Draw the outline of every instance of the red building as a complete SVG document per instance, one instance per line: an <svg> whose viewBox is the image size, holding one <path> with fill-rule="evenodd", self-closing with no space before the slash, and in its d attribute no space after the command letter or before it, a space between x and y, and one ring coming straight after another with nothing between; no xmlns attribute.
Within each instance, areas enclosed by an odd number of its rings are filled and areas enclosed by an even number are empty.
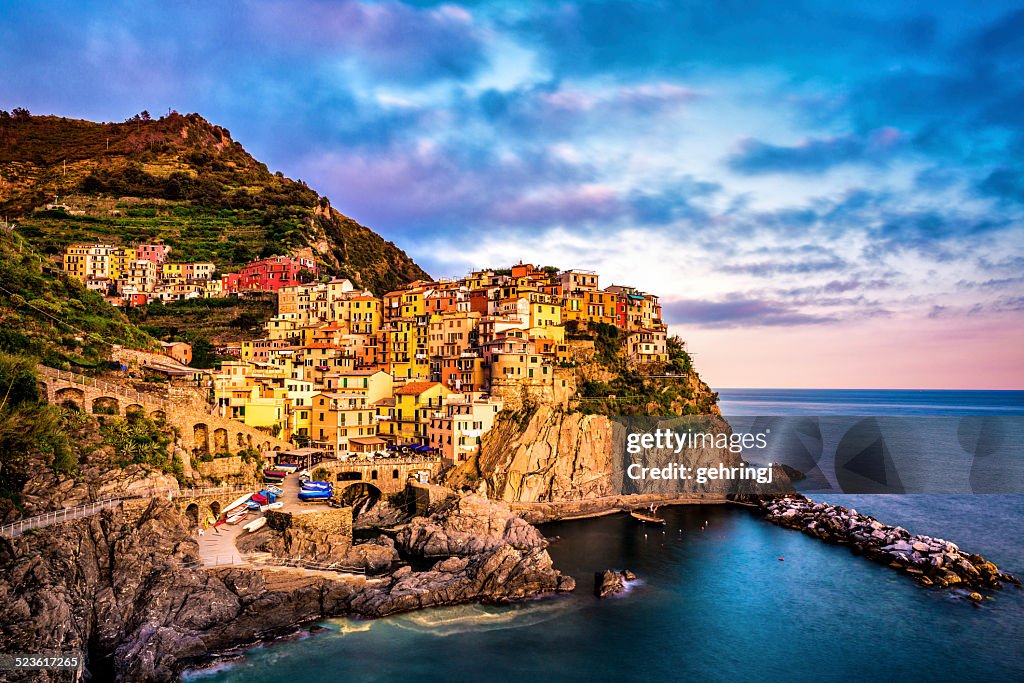
<svg viewBox="0 0 1024 683"><path fill-rule="evenodd" d="M224 292L251 291L276 292L283 287L302 284L298 276L304 271L315 278L317 274L316 263L310 259L279 256L265 259L247 264L237 273L224 275L222 279Z"/></svg>

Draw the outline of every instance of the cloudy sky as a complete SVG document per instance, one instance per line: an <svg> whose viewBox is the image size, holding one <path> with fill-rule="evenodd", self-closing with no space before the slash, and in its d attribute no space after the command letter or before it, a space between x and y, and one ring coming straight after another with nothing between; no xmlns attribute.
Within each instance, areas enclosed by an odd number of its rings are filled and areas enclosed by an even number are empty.
<svg viewBox="0 0 1024 683"><path fill-rule="evenodd" d="M434 276L460 275L471 268L522 261L598 270L604 284L630 284L661 295L672 330L685 338L712 386L1024 388L1024 14L1019 3L863 2L671 2L336 2L118 4L0 3L0 106L98 120L122 120L137 112L196 111L230 130L257 158L329 196L336 207L401 245Z"/></svg>

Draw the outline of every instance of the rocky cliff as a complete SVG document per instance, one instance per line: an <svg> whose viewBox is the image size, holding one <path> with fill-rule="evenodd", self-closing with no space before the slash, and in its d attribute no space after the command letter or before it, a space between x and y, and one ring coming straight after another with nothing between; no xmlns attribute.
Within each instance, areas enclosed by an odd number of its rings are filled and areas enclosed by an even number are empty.
<svg viewBox="0 0 1024 683"><path fill-rule="evenodd" d="M679 454L650 450L635 458L624 452L628 418L570 412L551 406L537 406L527 413L503 414L484 439L479 456L457 467L448 475L448 483L454 487L467 487L486 493L488 497L514 504L581 503L563 506L565 514L588 514L629 504L622 496L638 496L636 503L644 503L652 496L669 499L678 494L721 500L726 496L717 482L689 485L684 492L675 481L648 481L641 486L626 477L625 468L633 461L649 466L678 462L693 468L723 465L730 467L740 465L741 458L727 449L710 447L686 449ZM729 433L729 425L716 415L708 419L708 427ZM654 428L662 422L652 421L649 428Z"/></svg>
<svg viewBox="0 0 1024 683"><path fill-rule="evenodd" d="M88 666L86 681L169 681L175 679L183 664L215 652L283 634L305 622L346 614L375 617L413 609L475 601L500 602L574 588L574 581L555 570L536 530L512 518L504 508L492 512L482 499L450 507L427 520L413 520L418 528L438 527L454 538L455 530L481 530L480 519L503 520L503 530L515 529L496 543L489 532L481 542L465 539L444 548L462 553L428 557L439 560L423 572L404 566L382 580L342 579L331 573L265 568L195 569L197 548L177 511L166 501L154 500L143 510L112 509L94 517L43 529L12 540L0 540L0 650L7 652L82 652ZM442 544L403 543L409 559L426 560L427 548L442 549ZM57 676L35 673L12 674L9 680L60 681Z"/></svg>

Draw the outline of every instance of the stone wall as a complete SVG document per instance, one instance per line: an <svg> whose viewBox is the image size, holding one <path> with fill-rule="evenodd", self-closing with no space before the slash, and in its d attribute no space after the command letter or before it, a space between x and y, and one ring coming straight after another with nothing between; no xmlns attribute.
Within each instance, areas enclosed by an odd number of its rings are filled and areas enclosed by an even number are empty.
<svg viewBox="0 0 1024 683"><path fill-rule="evenodd" d="M577 387L574 374L571 370L560 368L553 368L553 375L548 379L532 379L508 381L504 380L493 380L490 389L491 394L504 402L504 409L515 411L520 409L524 403L529 402L566 407L576 392Z"/></svg>
<svg viewBox="0 0 1024 683"><path fill-rule="evenodd" d="M446 487L433 484L426 484L418 482L409 482L409 489L412 495L415 509L415 514L422 515L442 502L450 498L458 497L457 493Z"/></svg>
<svg viewBox="0 0 1024 683"><path fill-rule="evenodd" d="M100 413L104 408L111 413L123 416L132 411L139 411L152 419L164 421L176 431L176 440L184 451L194 456L224 452L236 453L246 448L261 450L288 450L291 444L240 422L209 413L204 405L199 408L191 408L154 396L94 379L39 366L40 378L45 387L48 402L54 403L73 402L89 413Z"/></svg>
<svg viewBox="0 0 1024 683"><path fill-rule="evenodd" d="M195 464L195 468L199 473L205 477L216 477L222 479L247 474L251 468L248 463L245 462L241 456L226 457L216 458L212 461L200 461Z"/></svg>

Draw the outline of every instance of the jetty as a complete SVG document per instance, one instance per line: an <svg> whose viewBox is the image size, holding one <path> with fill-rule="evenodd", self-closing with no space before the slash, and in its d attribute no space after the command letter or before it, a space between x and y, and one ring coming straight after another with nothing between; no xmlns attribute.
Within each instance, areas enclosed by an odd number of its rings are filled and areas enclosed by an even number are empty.
<svg viewBox="0 0 1024 683"><path fill-rule="evenodd" d="M1021 581L978 554L964 551L956 544L946 540L923 535L914 535L902 527L887 525L870 516L859 514L856 510L813 501L802 495L761 501L761 510L767 520L780 526L798 530L825 542L850 546L851 551L912 577L921 585L941 588L952 587L972 589L998 588L1005 584L1021 585Z"/></svg>

